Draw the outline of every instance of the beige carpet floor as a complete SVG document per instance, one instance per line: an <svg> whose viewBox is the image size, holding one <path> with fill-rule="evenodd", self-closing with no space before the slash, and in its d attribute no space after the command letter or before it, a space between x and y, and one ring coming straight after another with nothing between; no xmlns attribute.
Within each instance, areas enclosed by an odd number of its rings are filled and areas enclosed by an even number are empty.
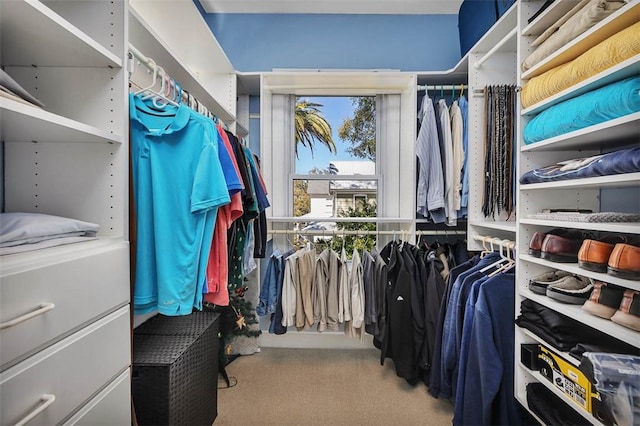
<svg viewBox="0 0 640 426"><path fill-rule="evenodd" d="M380 366L378 349L335 350L263 348L260 353L239 357L227 366L227 374L238 380L236 386L218 390L218 415L215 425L389 425L451 425L453 407L449 401L436 399L429 395L425 384L411 386L403 379L396 376L391 360ZM218 386L227 386L221 379Z"/></svg>

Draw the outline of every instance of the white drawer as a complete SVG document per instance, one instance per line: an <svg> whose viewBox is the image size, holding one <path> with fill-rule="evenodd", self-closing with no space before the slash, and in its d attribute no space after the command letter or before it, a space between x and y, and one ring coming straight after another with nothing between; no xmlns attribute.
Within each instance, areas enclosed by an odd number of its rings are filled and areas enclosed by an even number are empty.
<svg viewBox="0 0 640 426"><path fill-rule="evenodd" d="M117 311L88 326L20 363L0 373L0 424L16 424L47 403L42 396L52 395L55 399L50 405L30 420L29 425L52 425L61 422L84 404L130 365L130 328L129 307L125 306Z"/></svg>
<svg viewBox="0 0 640 426"><path fill-rule="evenodd" d="M109 312L128 303L130 295L129 282L129 255L128 244L122 241L115 244L87 245L85 250L65 256L61 255L46 257L46 252L40 256L36 251L23 255L19 264L2 261L2 280L0 286L0 323L4 324L0 330L0 371L16 364L34 353ZM37 310L43 304L54 304L53 309L11 326L6 326L13 320ZM34 262L24 261L32 257Z"/></svg>
<svg viewBox="0 0 640 426"><path fill-rule="evenodd" d="M64 426L79 425L128 426L131 424L131 386L129 368L124 373L117 378L72 417L68 421L64 422Z"/></svg>

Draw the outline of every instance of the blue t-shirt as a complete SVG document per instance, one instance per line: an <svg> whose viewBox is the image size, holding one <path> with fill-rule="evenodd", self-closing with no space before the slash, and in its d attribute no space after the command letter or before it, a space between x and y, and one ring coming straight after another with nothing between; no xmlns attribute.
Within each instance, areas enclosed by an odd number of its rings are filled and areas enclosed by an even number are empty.
<svg viewBox="0 0 640 426"><path fill-rule="evenodd" d="M197 285L206 271L206 264L201 266L201 259L207 259L218 207L231 201L218 155L218 141L191 109L183 105L154 108L151 103L131 94L130 99L130 120L133 184L136 214L136 272L134 292L134 310L136 314L148 313L155 310L164 315L188 315L198 305L197 298L202 296Z"/></svg>

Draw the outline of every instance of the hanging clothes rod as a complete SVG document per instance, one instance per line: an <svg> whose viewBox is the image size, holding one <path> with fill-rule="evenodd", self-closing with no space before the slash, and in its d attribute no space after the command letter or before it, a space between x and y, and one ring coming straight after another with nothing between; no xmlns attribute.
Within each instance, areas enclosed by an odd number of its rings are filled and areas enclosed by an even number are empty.
<svg viewBox="0 0 640 426"><path fill-rule="evenodd" d="M483 56L473 65L476 69L480 68L485 61L487 60L503 46L515 36L518 28L515 28L509 32L504 38L497 43Z"/></svg>
<svg viewBox="0 0 640 426"><path fill-rule="evenodd" d="M417 86L417 90L419 91L428 90L458 90L462 89L464 90L468 89L468 86L463 84L457 84L452 85L451 84L447 85L429 85Z"/></svg>
<svg viewBox="0 0 640 426"><path fill-rule="evenodd" d="M515 246L515 242L511 240L507 239L503 239L496 237L477 235L477 234L472 237L476 241L482 242L484 246L484 244L488 244L492 247L492 251L495 244L499 248L501 247L511 249Z"/></svg>
<svg viewBox="0 0 640 426"><path fill-rule="evenodd" d="M129 43L129 51L131 60L129 64L129 77L130 81L133 73L135 64L133 61L133 57L142 65L146 67L150 72L154 73L160 70L166 75L172 88L180 87L180 100L191 108L206 116L220 123L224 128L228 130L228 126L214 114L209 111L208 108L186 90L183 90L181 85L153 60L145 55L133 45ZM131 82L137 86L139 86L136 82Z"/></svg>
<svg viewBox="0 0 640 426"><path fill-rule="evenodd" d="M270 230L266 233L273 235L299 235L322 236L360 235L362 236L369 235L393 235L398 236L403 235L414 235L411 231L386 231L364 230L284 230ZM415 236L430 235L466 235L468 232L461 230L421 230L415 231Z"/></svg>

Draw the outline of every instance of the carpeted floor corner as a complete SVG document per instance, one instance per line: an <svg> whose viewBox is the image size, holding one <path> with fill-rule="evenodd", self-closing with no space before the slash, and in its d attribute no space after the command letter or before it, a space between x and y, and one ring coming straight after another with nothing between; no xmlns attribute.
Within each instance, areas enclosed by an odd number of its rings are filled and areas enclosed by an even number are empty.
<svg viewBox="0 0 640 426"><path fill-rule="evenodd" d="M227 366L227 371L235 387L218 389L218 416L214 424L219 426L232 425L386 425L451 425L453 406L449 401L436 399L429 395L425 384L413 386L396 376L391 360L380 366L378 349L352 350L301 349L262 348L260 353L240 357ZM227 386L221 379L218 386Z"/></svg>

